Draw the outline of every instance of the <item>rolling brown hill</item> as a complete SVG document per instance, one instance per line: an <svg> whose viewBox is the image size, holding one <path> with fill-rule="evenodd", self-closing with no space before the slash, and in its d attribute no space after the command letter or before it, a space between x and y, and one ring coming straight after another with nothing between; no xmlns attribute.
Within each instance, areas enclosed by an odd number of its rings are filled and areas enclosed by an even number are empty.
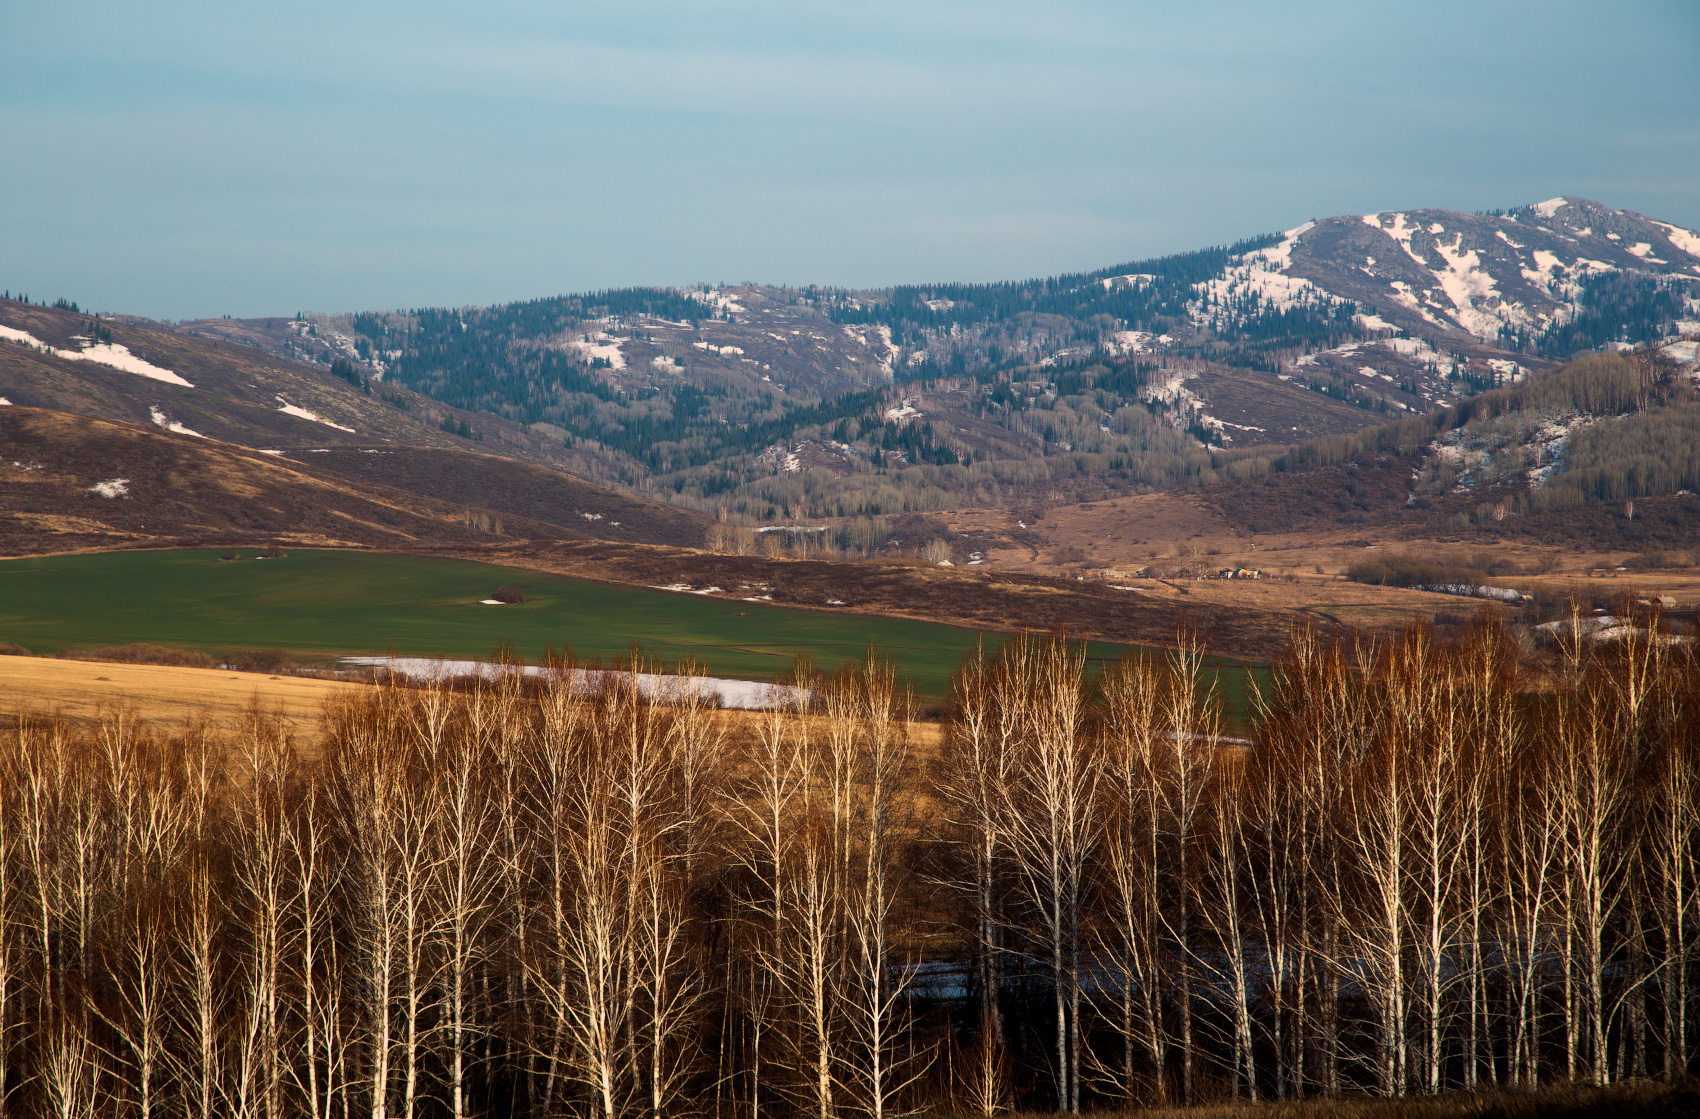
<svg viewBox="0 0 1700 1119"><path fill-rule="evenodd" d="M232 444L83 416L13 405L0 408L0 553L15 555L102 548L269 542L409 548L475 545L511 534L537 539L573 539L590 535L528 518L494 514L373 482L352 480L328 471Z"/></svg>

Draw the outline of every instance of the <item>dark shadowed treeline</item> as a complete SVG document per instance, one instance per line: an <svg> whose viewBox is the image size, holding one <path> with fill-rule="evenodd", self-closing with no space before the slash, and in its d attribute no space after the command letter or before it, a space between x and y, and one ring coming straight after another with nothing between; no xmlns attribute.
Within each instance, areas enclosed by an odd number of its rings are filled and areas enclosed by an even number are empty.
<svg viewBox="0 0 1700 1119"><path fill-rule="evenodd" d="M1080 650L1062 641L1021 639L965 664L943 745L919 749L888 668L874 661L815 685L810 706L730 719L684 688L665 705L618 685L595 697L513 673L477 689L379 687L329 710L322 745L298 750L258 714L238 734L161 739L122 719L89 730L25 721L6 733L0 795L0 1103L6 1116L650 1116L894 1117L924 1107L969 1112L1381 1093L1680 1075L1695 1062L1700 818L1696 757L1700 663L1651 635L1567 653L1554 686L1530 696L1504 633L1487 618L1451 647L1421 630L1336 643L1299 630L1252 743L1223 738L1200 644L1186 635L1164 661L1128 661L1086 686Z"/></svg>

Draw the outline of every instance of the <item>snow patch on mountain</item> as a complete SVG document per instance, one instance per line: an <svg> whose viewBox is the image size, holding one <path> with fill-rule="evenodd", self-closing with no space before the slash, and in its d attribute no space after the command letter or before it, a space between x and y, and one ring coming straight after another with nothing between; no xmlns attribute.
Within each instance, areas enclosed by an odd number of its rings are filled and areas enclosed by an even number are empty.
<svg viewBox="0 0 1700 1119"><path fill-rule="evenodd" d="M206 438L203 434L188 427L179 422L170 420L161 408L154 406L150 408L150 416L153 424L174 433L201 438Z"/></svg>
<svg viewBox="0 0 1700 1119"><path fill-rule="evenodd" d="M126 346L108 343L91 345L86 342L81 350L69 350L56 348L41 341L26 331L0 325L0 338L28 345L52 356L67 360L92 362L162 382L190 388L195 386L171 370L155 365L131 353Z"/></svg>
<svg viewBox="0 0 1700 1119"><path fill-rule="evenodd" d="M1650 224L1660 227L1666 231L1667 237L1674 246L1691 256L1700 259L1700 234L1677 226L1661 222L1654 221Z"/></svg>
<svg viewBox="0 0 1700 1119"><path fill-rule="evenodd" d="M322 424L352 434L356 432L354 428L339 424L318 415L308 410L289 403L280 394L274 397L279 401L278 411L294 417Z"/></svg>

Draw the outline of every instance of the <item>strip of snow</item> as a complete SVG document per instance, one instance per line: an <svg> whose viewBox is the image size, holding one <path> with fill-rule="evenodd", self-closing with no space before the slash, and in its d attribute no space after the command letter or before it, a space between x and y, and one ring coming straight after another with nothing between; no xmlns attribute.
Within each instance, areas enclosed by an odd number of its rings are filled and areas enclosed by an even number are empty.
<svg viewBox="0 0 1700 1119"><path fill-rule="evenodd" d="M1671 243L1692 257L1700 258L1700 234L1677 226L1655 221L1651 223L1665 230Z"/></svg>
<svg viewBox="0 0 1700 1119"><path fill-rule="evenodd" d="M1405 213L1394 212L1392 225L1387 227L1380 226L1379 219L1372 223L1388 236L1400 244L1409 257L1426 270L1430 269L1430 263L1412 249L1412 239L1418 227L1405 225Z"/></svg>
<svg viewBox="0 0 1700 1119"><path fill-rule="evenodd" d="M150 411L151 420L154 424L174 433L201 438L206 438L203 434L189 428L179 422L170 420L158 406L151 406Z"/></svg>
<svg viewBox="0 0 1700 1119"><path fill-rule="evenodd" d="M128 496L129 492L129 480L125 478L118 478L97 483L87 488L89 493L108 499L113 499Z"/></svg>
<svg viewBox="0 0 1700 1119"><path fill-rule="evenodd" d="M260 453L272 456L283 456L286 452L276 449L260 449L259 452Z"/></svg>
<svg viewBox="0 0 1700 1119"><path fill-rule="evenodd" d="M280 394L275 397L280 403L279 411L292 416L329 426L348 433L356 433L354 428L342 425L321 417L310 411L288 403Z"/></svg>
<svg viewBox="0 0 1700 1119"><path fill-rule="evenodd" d="M640 694L660 703L675 703L700 696L718 701L722 707L753 710L796 705L813 697L810 689L729 678L683 676L647 673L634 674L612 670L576 668L570 671L569 684L574 691L588 694L624 680L635 684ZM423 680L442 680L466 676L497 679L512 668L483 662L416 657L354 656L342 658L342 664L386 669L393 673ZM518 670L528 677L552 676L554 671L544 666L523 666Z"/></svg>
<svg viewBox="0 0 1700 1119"><path fill-rule="evenodd" d="M195 386L172 371L152 364L133 354L123 345L105 343L87 346L79 351L59 349L45 344L26 331L0 325L0 337L35 347L48 354L67 360L92 362L162 382L190 388Z"/></svg>
<svg viewBox="0 0 1700 1119"><path fill-rule="evenodd" d="M170 370L152 364L130 353L125 346L114 344L99 344L87 348L79 353L62 350L53 350L54 355L72 360L86 360L159 381L193 389L194 385Z"/></svg>
<svg viewBox="0 0 1700 1119"><path fill-rule="evenodd" d="M1447 270L1433 272L1440 286L1456 309L1453 318L1472 334L1489 341L1497 338L1502 324L1526 325L1531 317L1519 305L1507 303L1500 298L1493 276L1481 268L1481 261L1474 249L1465 250L1462 245L1463 235L1460 231L1451 247L1437 240L1435 249L1447 264Z"/></svg>
<svg viewBox="0 0 1700 1119"><path fill-rule="evenodd" d="M483 600L479 600L479 604L490 605L498 605L496 606L508 605L501 600L497 599L485 599Z"/></svg>

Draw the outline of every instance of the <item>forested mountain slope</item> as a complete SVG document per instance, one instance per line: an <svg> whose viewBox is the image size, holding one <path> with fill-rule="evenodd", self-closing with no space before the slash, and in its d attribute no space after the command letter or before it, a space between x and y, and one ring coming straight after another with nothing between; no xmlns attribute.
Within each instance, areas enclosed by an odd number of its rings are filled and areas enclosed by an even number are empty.
<svg viewBox="0 0 1700 1119"><path fill-rule="evenodd" d="M99 330L139 354L196 346L235 371L271 362L264 375L201 373L194 391L44 354L0 353L0 389L25 402L176 425L265 447L269 438L345 446L368 442L466 448L563 467L583 477L743 522L1071 501L1224 480L1237 459L1457 403L1599 347L1667 347L1691 361L1700 323L1700 234L1579 198L1557 198L1499 214L1421 210L1329 218L1221 247L1062 276L1009 283L911 285L874 291L753 286L614 290L495 306L161 324L85 320L66 313L0 304L0 323L56 348L99 347Z"/></svg>

